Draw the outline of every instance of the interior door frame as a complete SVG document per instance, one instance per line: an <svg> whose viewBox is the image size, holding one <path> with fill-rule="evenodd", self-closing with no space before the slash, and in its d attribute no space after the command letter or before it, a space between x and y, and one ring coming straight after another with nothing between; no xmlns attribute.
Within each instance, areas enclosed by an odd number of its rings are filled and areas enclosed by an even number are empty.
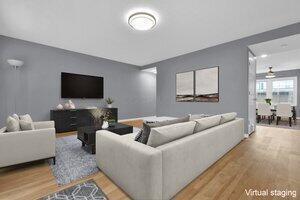
<svg viewBox="0 0 300 200"><path fill-rule="evenodd" d="M250 116L250 100L249 95L250 97L250 79L249 77L251 73L250 72L250 64L251 66L250 59L250 54L253 58L253 62L255 62L255 77L253 77L254 79L254 98L253 98L255 106L255 113L256 113L256 67L257 67L256 64L257 64L255 59L256 57L256 56L248 47L248 124L247 128L248 130L248 136L255 132L256 128L256 114L255 115L255 118L251 120L254 120L253 127L253 129L250 128L250 119L251 121Z"/></svg>

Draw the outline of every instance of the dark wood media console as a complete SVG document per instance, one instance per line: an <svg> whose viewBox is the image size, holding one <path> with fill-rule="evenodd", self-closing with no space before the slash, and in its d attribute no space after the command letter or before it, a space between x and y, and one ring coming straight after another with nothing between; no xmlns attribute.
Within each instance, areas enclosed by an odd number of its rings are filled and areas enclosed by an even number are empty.
<svg viewBox="0 0 300 200"><path fill-rule="evenodd" d="M74 131L78 131L77 130L79 127L92 126L94 123L93 113L97 112L98 109L71 109L69 110L51 110L50 113L50 119L54 121L55 121L55 126L57 134L58 133ZM110 118L116 122L118 122L118 109L116 108L98 108L105 111L109 111L111 114Z"/></svg>

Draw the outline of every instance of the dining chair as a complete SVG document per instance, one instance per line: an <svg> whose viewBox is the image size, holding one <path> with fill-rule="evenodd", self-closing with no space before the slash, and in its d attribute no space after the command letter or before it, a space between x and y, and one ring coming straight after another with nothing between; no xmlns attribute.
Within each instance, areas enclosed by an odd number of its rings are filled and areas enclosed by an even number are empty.
<svg viewBox="0 0 300 200"><path fill-rule="evenodd" d="M271 111L270 105L267 103L258 103L257 106L257 116L258 114L257 120L258 124L261 120L261 118L265 116L266 117L268 117L268 121L270 125L271 123L273 113Z"/></svg>
<svg viewBox="0 0 300 200"><path fill-rule="evenodd" d="M292 116L293 116L291 104L285 103L279 103L278 105L277 103L276 114L276 122L277 126L282 117L289 118L289 124L291 128L292 124Z"/></svg>

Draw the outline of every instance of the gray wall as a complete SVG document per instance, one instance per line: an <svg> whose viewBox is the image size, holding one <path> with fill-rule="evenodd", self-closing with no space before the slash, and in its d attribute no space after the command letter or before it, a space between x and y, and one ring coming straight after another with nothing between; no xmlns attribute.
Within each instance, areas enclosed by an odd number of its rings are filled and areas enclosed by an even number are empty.
<svg viewBox="0 0 300 200"><path fill-rule="evenodd" d="M156 112L158 116L164 115L175 116L181 116L190 113L203 113L214 114L233 111L237 112L239 117L243 117L245 120L245 127L247 127L248 115L248 46L253 44L288 36L300 33L300 23L295 24L245 38L205 49L148 65L144 68L157 67L157 91ZM175 74L179 72L210 67L214 66L220 66L219 88L220 94L220 99L219 103L205 103L175 102Z"/></svg>
<svg viewBox="0 0 300 200"><path fill-rule="evenodd" d="M136 66L126 64L113 61L72 52L11 38L0 36L0 124L3 125L7 115L12 114L14 107L14 86L19 87L17 95L17 113L30 113L34 120L49 120L49 111L54 108L60 103L64 103L67 99L60 99L60 72L66 72L77 73L104 77L104 98L111 97L115 100L114 106L119 108L119 119L155 115L156 97L156 77L154 74L143 72ZM16 83L13 78L13 72L5 61L10 58L14 58L23 60L25 64L21 69ZM98 99L86 100L80 99L72 99L77 107L96 106L105 106L104 100Z"/></svg>
<svg viewBox="0 0 300 200"><path fill-rule="evenodd" d="M300 69L295 69L297 70L290 70L275 72L276 76L276 78L291 77L297 77L297 105L296 109L297 117L299 117L300 115ZM261 79L265 79L266 73L259 73L261 74L257 74L256 77L258 80Z"/></svg>

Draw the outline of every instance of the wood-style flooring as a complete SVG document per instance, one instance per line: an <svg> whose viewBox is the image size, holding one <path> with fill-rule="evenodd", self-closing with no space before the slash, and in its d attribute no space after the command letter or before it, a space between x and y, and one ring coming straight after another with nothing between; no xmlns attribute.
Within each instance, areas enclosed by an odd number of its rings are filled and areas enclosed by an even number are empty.
<svg viewBox="0 0 300 200"><path fill-rule="evenodd" d="M252 189L263 190L267 189L272 190L297 190L297 198L284 198L287 199L300 199L300 131L296 130L267 127L259 126L256 132L252 134L249 138L243 141L192 182L173 198L178 200L185 199L201 200L220 199L259 199L254 197L247 197L245 190ZM130 198L106 176L100 172L62 187L58 187L48 165L44 161L37 162L0 169L0 199L3 200L9 199L10 200L20 199L25 200L35 199L89 179L93 179L102 189L111 200L120 199L128 199ZM261 199L275 199L269 195L267 198L258 198ZM74 133L68 133L64 135L69 135ZM278 197L277 199L283 199Z"/></svg>

